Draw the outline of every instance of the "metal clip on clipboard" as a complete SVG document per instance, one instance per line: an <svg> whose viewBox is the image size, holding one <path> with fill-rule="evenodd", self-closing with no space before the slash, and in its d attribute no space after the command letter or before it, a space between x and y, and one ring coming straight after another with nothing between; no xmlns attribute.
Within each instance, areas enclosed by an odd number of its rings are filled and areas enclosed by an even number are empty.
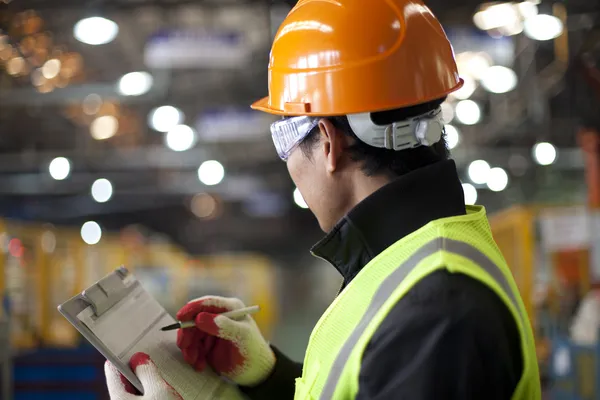
<svg viewBox="0 0 600 400"><path fill-rule="evenodd" d="M96 317L99 317L124 298L130 293L132 280L128 282L129 272L125 267L120 267L114 273L105 277L92 286L82 292L82 299L88 303L92 308Z"/></svg>
<svg viewBox="0 0 600 400"><path fill-rule="evenodd" d="M187 399L241 400L245 398L237 387L226 382L208 369L200 373L191 368L185 361L176 344L177 336L176 331L162 332L157 329L147 330L148 315L153 318L162 315L162 319L156 321L155 327L171 324L176 322L153 297L149 294L126 268L120 267L82 292L57 307L60 313L109 361L143 394L143 386L128 364L130 357L134 352L143 351L152 357L167 383L180 393L187 392L192 388L197 387L199 392L183 397ZM115 323L123 324L119 328L115 329ZM150 314L141 311L147 308Z"/></svg>

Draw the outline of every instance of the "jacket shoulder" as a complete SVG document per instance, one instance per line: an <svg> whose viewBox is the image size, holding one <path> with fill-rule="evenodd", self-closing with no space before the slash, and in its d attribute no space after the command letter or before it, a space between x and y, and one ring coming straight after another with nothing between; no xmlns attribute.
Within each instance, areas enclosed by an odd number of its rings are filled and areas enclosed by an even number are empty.
<svg viewBox="0 0 600 400"><path fill-rule="evenodd" d="M413 399L446 398L510 398L522 376L523 365L519 331L511 313L499 296L481 282L462 274L453 274L444 269L433 273L422 279L394 306L373 335L363 355L359 380L359 399L376 398L387 392ZM485 389L486 396L480 397L476 393ZM496 393L491 397L489 393Z"/></svg>

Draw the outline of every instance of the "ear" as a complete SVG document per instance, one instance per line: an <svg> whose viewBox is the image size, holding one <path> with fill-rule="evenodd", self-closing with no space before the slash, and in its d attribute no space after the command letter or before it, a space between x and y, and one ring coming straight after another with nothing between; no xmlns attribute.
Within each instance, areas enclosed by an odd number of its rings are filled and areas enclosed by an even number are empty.
<svg viewBox="0 0 600 400"><path fill-rule="evenodd" d="M337 170L342 157L344 147L345 139L344 133L337 129L329 119L324 118L319 121L319 127L322 138L321 143L321 150L325 159L327 172L331 174Z"/></svg>

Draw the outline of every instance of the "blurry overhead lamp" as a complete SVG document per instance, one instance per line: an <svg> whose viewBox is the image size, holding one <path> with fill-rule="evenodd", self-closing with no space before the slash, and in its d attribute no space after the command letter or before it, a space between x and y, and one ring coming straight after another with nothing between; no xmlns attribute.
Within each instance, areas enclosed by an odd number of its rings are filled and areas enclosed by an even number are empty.
<svg viewBox="0 0 600 400"><path fill-rule="evenodd" d="M524 28L523 23L520 19L514 22L514 23L497 28L499 33L503 36L512 36L517 35L523 32Z"/></svg>
<svg viewBox="0 0 600 400"><path fill-rule="evenodd" d="M25 67L25 60L21 57L15 57L11 59L6 63L6 70L9 75L17 75L21 73L24 69Z"/></svg>
<svg viewBox="0 0 600 400"><path fill-rule="evenodd" d="M520 17L516 8L510 3L501 3L497 4L493 4L478 12L474 15L473 20L475 24L479 29L487 31L493 29L495 29L506 26L512 26L520 21Z"/></svg>
<svg viewBox="0 0 600 400"><path fill-rule="evenodd" d="M454 108L452 104L447 101L446 101L441 104L442 114L442 120L446 123L450 123L454 118Z"/></svg>
<svg viewBox="0 0 600 400"><path fill-rule="evenodd" d="M488 188L494 192L498 192L502 191L507 187L508 183L508 175L504 169L498 167L490 169L488 178L487 183Z"/></svg>
<svg viewBox="0 0 600 400"><path fill-rule="evenodd" d="M219 184L223 180L225 173L224 168L222 164L215 160L209 160L202 163L198 170L198 177L201 182L207 186L211 186Z"/></svg>
<svg viewBox="0 0 600 400"><path fill-rule="evenodd" d="M149 118L149 125L155 130L162 132L167 132L176 126L182 123L184 119L183 113L178 109L172 106L162 106L151 111Z"/></svg>
<svg viewBox="0 0 600 400"><path fill-rule="evenodd" d="M103 103L102 98L97 94L93 93L88 95L84 98L82 106L83 112L87 115L93 115L97 113L100 109Z"/></svg>
<svg viewBox="0 0 600 400"><path fill-rule="evenodd" d="M468 183L464 183L466 184L462 184L462 186L464 194L465 204L468 205L473 205L477 202L478 194L476 188L472 185Z"/></svg>
<svg viewBox="0 0 600 400"><path fill-rule="evenodd" d="M545 142L541 142L536 144L533 148L533 157L536 162L540 165L550 165L554 163L557 157L557 151L555 147L550 143Z"/></svg>
<svg viewBox="0 0 600 400"><path fill-rule="evenodd" d="M81 229L81 236L84 242L89 245L94 245L100 242L102 235L102 230L98 223L94 221L89 221L84 223Z"/></svg>
<svg viewBox="0 0 600 400"><path fill-rule="evenodd" d="M96 180L92 185L91 190L91 194L94 200L99 203L104 203L110 200L112 196L113 192L113 188L111 182L106 179L102 178Z"/></svg>
<svg viewBox="0 0 600 400"><path fill-rule="evenodd" d="M104 140L108 139L112 137L117 133L119 125L117 118L111 115L105 115L97 118L91 123L90 128L90 132L92 137L97 140Z"/></svg>
<svg viewBox="0 0 600 400"><path fill-rule="evenodd" d="M486 90L492 93L505 93L513 90L517 85L518 80L516 74L512 69L502 66L494 66L489 68L488 68L482 77L481 84Z"/></svg>
<svg viewBox="0 0 600 400"><path fill-rule="evenodd" d="M39 87L45 84L47 80L43 75L41 69L40 70L39 68L34 70L31 74L31 81L34 86Z"/></svg>
<svg viewBox="0 0 600 400"><path fill-rule="evenodd" d="M472 125L476 124L480 121L481 117L481 111L479 105L475 102L471 100L464 100L457 103L455 109L456 117L459 122L466 125Z"/></svg>
<svg viewBox="0 0 600 400"><path fill-rule="evenodd" d="M447 124L446 126L445 124L445 137L448 148L448 149L452 150L453 149L459 144L460 140L460 135L457 129L452 125Z"/></svg>
<svg viewBox="0 0 600 400"><path fill-rule="evenodd" d="M308 206L298 188L296 188L293 193L293 196L295 204L299 206L301 208L306 209L309 207Z"/></svg>
<svg viewBox="0 0 600 400"><path fill-rule="evenodd" d="M190 208L193 214L199 218L204 219L211 219L216 217L219 211L218 207L219 205L216 198L206 193L201 193L194 196L191 201Z"/></svg>
<svg viewBox="0 0 600 400"><path fill-rule="evenodd" d="M468 171L469 179L473 182L477 184L485 184L488 180L489 173L491 169L489 164L483 160L474 160L468 167Z"/></svg>
<svg viewBox="0 0 600 400"><path fill-rule="evenodd" d="M460 100L464 100L469 98L476 91L477 85L474 79L467 75L460 76L464 82L463 86L458 90L449 95Z"/></svg>
<svg viewBox="0 0 600 400"><path fill-rule="evenodd" d="M58 157L53 159L49 165L49 172L52 178L56 180L64 180L69 176L71 168L70 163L68 159L64 157Z"/></svg>
<svg viewBox="0 0 600 400"><path fill-rule="evenodd" d="M561 35L563 31L563 24L561 20L555 16L543 14L539 14L525 20L524 29L525 35L532 39L540 41L551 40Z"/></svg>
<svg viewBox="0 0 600 400"><path fill-rule="evenodd" d="M61 64L60 60L56 59L51 59L47 61L46 61L42 67L41 72L44 78L48 79L52 79L56 77L60 72Z"/></svg>
<svg viewBox="0 0 600 400"><path fill-rule="evenodd" d="M127 96L139 96L144 94L148 92L152 86L153 82L153 78L151 74L141 71L143 72L133 72L126 74L119 80L118 89L121 94Z"/></svg>
<svg viewBox="0 0 600 400"><path fill-rule="evenodd" d="M76 23L73 31L75 38L81 42L92 45L100 45L108 43L114 40L118 33L119 29L116 23L108 19L101 17L91 17L80 20Z"/></svg>
<svg viewBox="0 0 600 400"><path fill-rule="evenodd" d="M165 142L168 148L172 149L171 150L179 152L188 150L193 147L196 139L196 134L194 130L190 127L186 125L177 125L170 130L165 136Z"/></svg>
<svg viewBox="0 0 600 400"><path fill-rule="evenodd" d="M456 60L460 74L463 75L468 75L477 80L479 80L483 74L491 65L492 61L490 56L485 52L464 52L456 55Z"/></svg>
<svg viewBox="0 0 600 400"><path fill-rule="evenodd" d="M522 2L517 4L517 7L522 17L526 19L529 18L533 17L538 14L538 8L535 2L529 1L524 1Z"/></svg>

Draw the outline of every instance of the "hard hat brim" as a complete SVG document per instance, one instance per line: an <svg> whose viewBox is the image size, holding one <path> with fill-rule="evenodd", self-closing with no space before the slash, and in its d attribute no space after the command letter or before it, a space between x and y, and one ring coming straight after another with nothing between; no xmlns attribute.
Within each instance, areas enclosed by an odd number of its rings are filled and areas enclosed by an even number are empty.
<svg viewBox="0 0 600 400"><path fill-rule="evenodd" d="M251 104L251 109L263 112L274 115L287 116L299 116L304 114L297 114L291 113L286 111L273 108L269 105L269 96L267 96Z"/></svg>

